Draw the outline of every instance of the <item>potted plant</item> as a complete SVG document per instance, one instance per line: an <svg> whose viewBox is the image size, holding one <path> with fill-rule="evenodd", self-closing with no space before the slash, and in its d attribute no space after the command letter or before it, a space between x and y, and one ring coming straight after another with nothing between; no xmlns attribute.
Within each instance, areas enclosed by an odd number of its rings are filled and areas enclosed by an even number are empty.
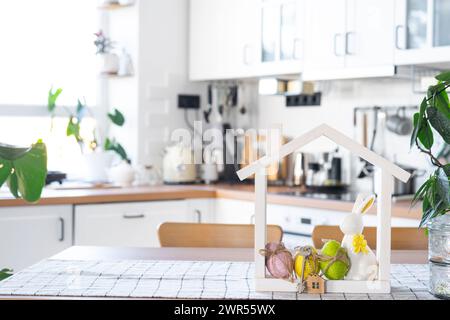
<svg viewBox="0 0 450 320"><path fill-rule="evenodd" d="M427 94L422 101L418 112L414 114L413 122L414 128L411 138L411 147L416 146L420 151L428 156L434 169L430 176L417 191L413 200L413 205L422 199L422 209L423 215L419 227L427 227L429 235L429 256L431 276L430 281L430 291L437 296L450 299L450 214L450 190L449 186L450 172L450 165L448 161L450 154L450 108L449 99L446 91L450 86L450 72L445 72L436 76L437 84L429 87ZM444 142L440 150L432 150L436 135L440 136Z"/></svg>
<svg viewBox="0 0 450 320"><path fill-rule="evenodd" d="M113 43L109 38L105 36L102 30L101 30L94 34L96 37L94 43L97 49L96 53L99 58L99 72L102 74L106 74L115 75L119 72L120 60L117 54L110 52L113 48Z"/></svg>
<svg viewBox="0 0 450 320"><path fill-rule="evenodd" d="M14 198L20 198L30 203L35 203L40 199L42 191L44 187L47 173L47 153L45 144L41 140L27 148L8 145L0 143L0 188L5 182ZM0 270L0 281L12 275L12 270L4 268Z"/></svg>
<svg viewBox="0 0 450 320"><path fill-rule="evenodd" d="M110 138L106 137L104 145L104 149L115 152L121 159L120 163L110 169L109 174L111 180L114 183L121 186L130 186L134 180L135 176L135 172L131 165L131 161L128 156L125 150L121 144L117 142L115 138ZM111 123L119 127L123 126L125 122L125 119L122 113L118 110L114 108L114 113L108 113L108 118L110 119Z"/></svg>
<svg viewBox="0 0 450 320"><path fill-rule="evenodd" d="M102 149L100 146L95 128L92 133L92 137L83 137L81 133L81 128L86 114L93 116L85 101L78 99L75 113L72 113L70 110L66 109L69 118L66 130L66 135L75 139L79 146L84 158L86 166L86 180L93 182L104 182L108 181L108 170L112 162L112 156L115 152L122 161L126 162L126 169L130 172L130 160L123 146L117 142L115 138L106 138ZM63 89L60 88L55 90L50 89L48 96L48 110L53 118L56 106L56 102ZM119 110L115 109L112 113L107 114L110 121L115 125L121 127L125 122L125 117ZM125 173L125 165L121 165L122 172ZM122 175L121 181L128 181L130 178L125 179ZM118 174L111 176L115 182L114 177L119 176ZM127 176L131 175L128 171ZM124 182L123 184L129 184Z"/></svg>

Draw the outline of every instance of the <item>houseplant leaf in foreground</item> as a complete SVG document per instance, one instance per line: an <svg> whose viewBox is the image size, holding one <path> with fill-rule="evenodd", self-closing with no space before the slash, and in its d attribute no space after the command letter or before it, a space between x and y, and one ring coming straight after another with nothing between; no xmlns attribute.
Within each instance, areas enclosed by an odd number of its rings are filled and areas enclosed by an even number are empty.
<svg viewBox="0 0 450 320"><path fill-rule="evenodd" d="M450 71L445 71L447 72L443 72L435 77L437 80L442 81L449 81L450 83Z"/></svg>
<svg viewBox="0 0 450 320"><path fill-rule="evenodd" d="M1 270L0 271L0 281L1 281L11 276L13 271L9 269L5 268Z"/></svg>
<svg viewBox="0 0 450 320"><path fill-rule="evenodd" d="M17 198L22 198L28 202L36 202L40 197L42 190L45 185L45 181L47 173L47 160L46 145L39 140L37 143L32 145L30 149L19 157L11 160L0 157L0 163L2 164L2 168L0 168L0 184L1 186L6 180L12 194ZM2 155L17 154L16 147L10 146L7 147L3 145Z"/></svg>
<svg viewBox="0 0 450 320"><path fill-rule="evenodd" d="M448 118L436 108L432 107L430 107L427 111L428 118L430 123L433 127L441 136L447 144L450 144L450 119Z"/></svg>

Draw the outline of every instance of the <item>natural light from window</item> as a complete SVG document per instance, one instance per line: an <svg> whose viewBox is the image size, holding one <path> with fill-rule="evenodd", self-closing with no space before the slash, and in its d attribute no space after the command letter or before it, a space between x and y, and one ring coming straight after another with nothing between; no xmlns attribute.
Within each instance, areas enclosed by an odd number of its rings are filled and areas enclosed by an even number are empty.
<svg viewBox="0 0 450 320"><path fill-rule="evenodd" d="M64 88L65 93L61 97L60 103L67 105L75 105L78 97L85 97L90 105L95 105L97 88L96 81L95 48L93 44L94 34L98 30L96 0L0 0L0 105L45 105L48 90L52 86Z"/></svg>

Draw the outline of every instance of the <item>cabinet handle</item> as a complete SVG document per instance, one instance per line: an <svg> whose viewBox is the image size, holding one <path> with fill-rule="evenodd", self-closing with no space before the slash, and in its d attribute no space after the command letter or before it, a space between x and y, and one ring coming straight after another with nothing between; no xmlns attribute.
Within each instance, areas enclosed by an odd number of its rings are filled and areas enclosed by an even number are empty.
<svg viewBox="0 0 450 320"><path fill-rule="evenodd" d="M196 209L195 212L195 213L197 217L197 223L201 223L202 221L202 214L200 210Z"/></svg>
<svg viewBox="0 0 450 320"><path fill-rule="evenodd" d="M337 48L337 46L338 38L342 36L342 34L338 33L337 32L334 36L334 41L333 39L334 43L333 44L334 54L337 58L338 57L342 56L342 54L339 54Z"/></svg>
<svg viewBox="0 0 450 320"><path fill-rule="evenodd" d="M255 222L255 214L252 214L250 218L250 224L254 224Z"/></svg>
<svg viewBox="0 0 450 320"><path fill-rule="evenodd" d="M293 47L293 56L295 60L297 60L301 59L301 54L299 52L300 45L302 42L303 41L299 38L295 38L294 40Z"/></svg>
<svg viewBox="0 0 450 320"><path fill-rule="evenodd" d="M124 214L123 217L125 219L140 219L145 218L145 214Z"/></svg>
<svg viewBox="0 0 450 320"><path fill-rule="evenodd" d="M400 46L399 41L399 33L400 29L404 29L404 26L402 25L397 25L395 28L395 45L396 49L400 50L404 50L405 49L404 46Z"/></svg>
<svg viewBox="0 0 450 320"><path fill-rule="evenodd" d="M65 220L61 217L59 217L60 227L60 236L58 240L61 242L63 242L65 238Z"/></svg>
<svg viewBox="0 0 450 320"><path fill-rule="evenodd" d="M354 55L355 53L350 51L349 48L350 36L354 36L356 34L353 32L346 32L345 37L345 53L348 55Z"/></svg>

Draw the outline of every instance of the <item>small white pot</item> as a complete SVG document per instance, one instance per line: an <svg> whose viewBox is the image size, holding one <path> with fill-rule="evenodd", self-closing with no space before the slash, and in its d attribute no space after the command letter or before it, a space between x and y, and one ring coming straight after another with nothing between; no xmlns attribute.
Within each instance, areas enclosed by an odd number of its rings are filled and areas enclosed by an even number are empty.
<svg viewBox="0 0 450 320"><path fill-rule="evenodd" d="M102 182L100 183L108 182L108 174L107 170L110 166L114 155L110 152L101 152L94 152L86 154L83 156L85 163L85 180L89 182Z"/></svg>
<svg viewBox="0 0 450 320"><path fill-rule="evenodd" d="M131 165L126 161L121 161L119 164L113 167L109 170L109 177L111 181L112 182L117 185L125 187L131 186L133 182L135 179L135 171Z"/></svg>
<svg viewBox="0 0 450 320"><path fill-rule="evenodd" d="M105 53L103 54L99 54L98 57L99 72L103 74L117 74L119 70L120 62L119 56L113 53Z"/></svg>

